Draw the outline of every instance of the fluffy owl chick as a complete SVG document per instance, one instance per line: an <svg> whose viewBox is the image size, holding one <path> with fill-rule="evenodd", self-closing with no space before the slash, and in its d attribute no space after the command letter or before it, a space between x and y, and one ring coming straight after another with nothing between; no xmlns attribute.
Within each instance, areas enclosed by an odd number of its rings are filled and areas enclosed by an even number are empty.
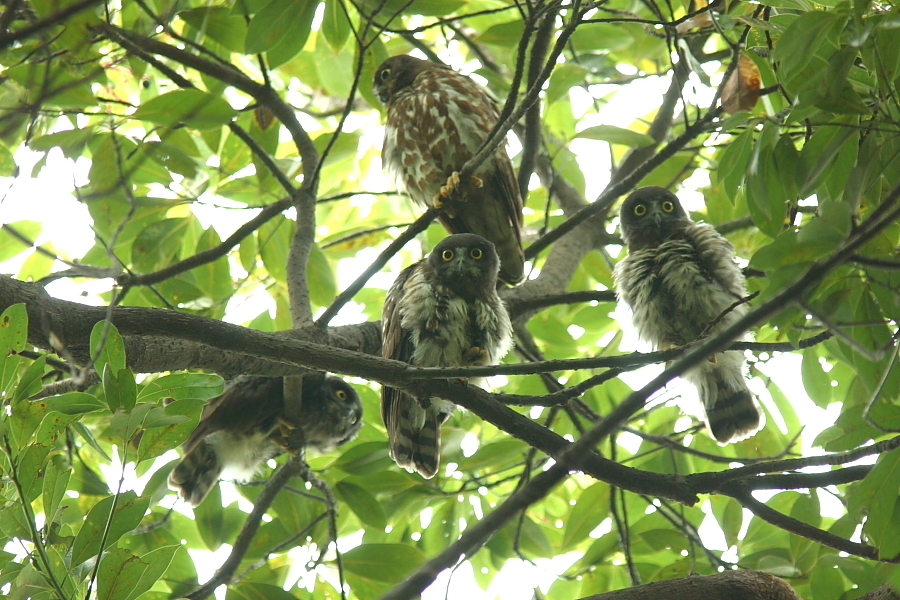
<svg viewBox="0 0 900 600"><path fill-rule="evenodd" d="M262 462L281 453L285 447L278 443L281 434L279 426L285 409L283 379L279 377L238 377L230 383L223 394L211 400L205 408L197 427L182 445L184 456L169 475L168 482L169 488L176 491L191 506L198 506L222 477L241 481L251 479ZM355 389L340 378L317 373L303 377L299 422L294 424L303 431L305 446L323 454L351 440L357 435L362 423L362 404Z"/></svg>
<svg viewBox="0 0 900 600"><path fill-rule="evenodd" d="M729 326L747 312L746 303L727 310L747 295L742 272L735 262L732 245L709 225L691 221L676 196L664 188L649 186L637 190L627 197L620 210L622 236L628 248L628 255L616 267L614 275L618 294L631 308L635 327L642 338L660 349L684 345L703 335L712 335ZM744 357L739 351L722 352L682 375L697 388L710 432L722 444L748 438L761 427L763 417L744 377Z"/></svg>
<svg viewBox="0 0 900 600"><path fill-rule="evenodd" d="M423 367L453 367L497 364L512 346L512 329L507 311L496 290L499 261L493 244L481 237L471 234L457 234L446 238L436 245L428 257L403 270L388 293L382 316L383 337L382 356ZM455 409L453 402L437 398L421 401L391 387L382 387L382 416L388 432L391 456L398 465L430 479L437 473L440 459L440 427ZM478 381L470 380L469 384L478 385Z"/></svg>
<svg viewBox="0 0 900 600"><path fill-rule="evenodd" d="M472 233L482 236L494 244L500 259L499 279L515 285L524 278L524 256L521 243L522 213L523 203L515 174L503 142L478 169L470 181L460 181L457 172L477 151L499 119L499 112L483 88L469 78L441 65L405 55L388 58L375 70L374 92L385 105L387 114L382 155L384 169L395 180L397 187L422 206L434 205L443 208L438 218L450 234Z"/></svg>

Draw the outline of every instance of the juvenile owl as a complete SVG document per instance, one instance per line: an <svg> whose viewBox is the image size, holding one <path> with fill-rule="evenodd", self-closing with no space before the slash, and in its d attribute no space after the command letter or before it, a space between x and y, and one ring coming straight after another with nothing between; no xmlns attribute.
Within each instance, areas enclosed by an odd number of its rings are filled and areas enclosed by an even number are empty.
<svg viewBox="0 0 900 600"><path fill-rule="evenodd" d="M625 199L620 210L622 236L628 249L628 255L616 267L614 275L619 298L631 307L634 324L640 336L658 349L680 346L693 341L702 335L713 335L730 325L746 313L746 304L740 304L725 314L726 310L747 295L742 272L735 262L732 245L709 225L691 221L675 195L661 187L649 186L638 189ZM762 414L745 380L743 354L737 350L717 354L682 376L696 387L705 411L708 428L719 443L738 441L755 433L762 426Z"/></svg>
<svg viewBox="0 0 900 600"><path fill-rule="evenodd" d="M281 433L279 425L284 422L284 390L282 377L240 377L230 383L223 394L211 400L204 410L198 425L182 446L185 455L169 475L168 485L193 507L199 505L221 478L247 480L253 477L262 462L280 454L285 448L279 441ZM303 377L299 423L294 424L302 429L306 447L324 453L353 439L361 427L362 405L358 395L352 386L340 378L319 373Z"/></svg>
<svg viewBox="0 0 900 600"><path fill-rule="evenodd" d="M500 279L510 284L518 283L524 277L524 257L521 241L523 203L514 171L503 142L481 166L469 181L460 181L457 173L479 148L499 119L499 111L482 87L469 78L441 65L406 55L390 57L379 66L374 77L374 92L385 105L387 114L382 155L383 166L399 188L420 205L444 208L438 218L449 233L475 233L493 242L500 259Z"/></svg>
<svg viewBox="0 0 900 600"><path fill-rule="evenodd" d="M383 335L382 356L424 367L452 367L496 364L508 351L512 343L512 329L507 311L496 290L499 259L492 243L474 234L457 234L446 238L436 245L428 257L408 267L401 272L387 295L382 318ZM425 478L432 478L438 470L440 458L440 427L455 409L453 402L437 398L421 401L391 387L382 387L382 416L388 432L391 456L400 467L417 471ZM470 380L469 384L478 385L478 381Z"/></svg>

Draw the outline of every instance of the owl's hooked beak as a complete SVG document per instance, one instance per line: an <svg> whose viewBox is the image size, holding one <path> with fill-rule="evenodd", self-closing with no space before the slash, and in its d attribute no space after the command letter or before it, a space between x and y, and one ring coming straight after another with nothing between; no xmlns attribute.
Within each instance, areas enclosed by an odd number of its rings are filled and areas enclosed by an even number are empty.
<svg viewBox="0 0 900 600"><path fill-rule="evenodd" d="M454 267L459 277L464 278L473 274L474 274L474 266L470 260L463 256L456 259Z"/></svg>

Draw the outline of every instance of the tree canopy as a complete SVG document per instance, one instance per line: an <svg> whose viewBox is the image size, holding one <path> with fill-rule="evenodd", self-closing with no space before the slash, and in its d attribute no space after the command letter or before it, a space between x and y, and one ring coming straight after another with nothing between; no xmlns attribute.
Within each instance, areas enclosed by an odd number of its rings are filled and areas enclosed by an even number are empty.
<svg viewBox="0 0 900 600"><path fill-rule="evenodd" d="M889 597L900 572L900 368L896 368L900 313L900 9L893 3L864 1L658 2L654 0L221 0L9 0L0 16L0 173L12 179L9 198L64 163L76 174L71 202L89 211L91 248L77 256L46 233L59 215L8 222L0 229L0 260L18 272L0 276L0 466L0 589L12 598L206 598L222 583L232 598L412 598L462 560L485 590L508 561L571 558L550 588L533 596L569 600L638 586L653 597L696 598L698 581L710 586L702 597L831 599ZM430 58L478 78L504 111L491 145L508 137L525 200L527 282L502 292L514 322L517 346L502 365L440 371L417 369L380 358L380 317L386 289L400 269L425 255L446 233L381 176L379 150L384 108L372 92L372 73L385 58L402 52ZM624 254L615 211L619 198L643 184L664 186L690 199L691 216L714 225L734 246L752 293L739 329L657 353L621 345L631 327L617 306L611 271ZM329 455L282 458L259 474L266 484L237 486L245 501L225 503L217 490L189 516L165 485L174 450L195 427L204 404L236 375L285 376L285 386L300 384L308 369L331 371L351 380L363 399L366 421L358 438ZM745 351L768 424L746 441L721 447L680 409L676 375L728 346ZM402 471L391 461L379 408L380 383L463 406L444 427L443 466L433 481ZM811 415L770 373L790 353L807 397L836 421L815 436L804 430ZM201 586L191 550L216 550L232 547L213 579ZM648 99L652 110L624 117L605 108ZM492 393L466 385L462 377L501 375ZM122 485L126 464L133 467L143 487ZM240 323L225 322L243 306L260 307ZM756 341L733 342L748 329ZM26 151L40 158L24 169Z"/></svg>

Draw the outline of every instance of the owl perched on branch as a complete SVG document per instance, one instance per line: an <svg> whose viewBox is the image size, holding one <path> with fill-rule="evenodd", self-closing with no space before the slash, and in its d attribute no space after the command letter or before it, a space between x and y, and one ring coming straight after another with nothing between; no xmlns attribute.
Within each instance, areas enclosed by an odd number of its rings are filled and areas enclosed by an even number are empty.
<svg viewBox="0 0 900 600"><path fill-rule="evenodd" d="M450 233L475 233L493 243L500 258L500 279L510 284L517 284L524 277L524 256L521 242L522 212L523 204L514 170L505 149L505 142L500 144L467 181L459 181L458 171L477 151L499 119L498 109L482 88L469 78L441 65L402 54L388 59L375 71L374 92L386 106L387 116L382 154L383 167L396 181L397 187L422 206L433 205L443 209L438 218Z"/></svg>
<svg viewBox="0 0 900 600"><path fill-rule="evenodd" d="M283 417L285 408L283 377L240 377L230 383L223 394L211 400L204 410L199 424L183 444L184 456L169 475L168 485L192 506L199 506L221 477L243 480L252 478L260 464L284 451L287 444L282 435L282 427L299 427L303 434L304 447L325 453L353 439L361 428L362 406L359 396L352 386L340 378L318 373L303 377L299 423L290 423Z"/></svg>
<svg viewBox="0 0 900 600"><path fill-rule="evenodd" d="M713 335L732 324L747 312L743 273L734 261L733 247L711 225L691 221L676 196L664 188L651 186L638 189L625 199L620 210L622 236L628 248L628 255L616 267L614 275L619 297L632 308L634 324L640 336L659 349L681 346L707 335ZM682 376L696 387L705 411L707 424L713 437L721 443L739 441L755 433L762 425L763 416L744 378L744 355L736 350L717 354Z"/></svg>
<svg viewBox="0 0 900 600"><path fill-rule="evenodd" d="M382 356L423 367L453 367L497 364L512 344L512 329L507 311L496 290L499 259L492 243L474 234L457 234L446 238L436 245L428 257L404 269L390 289L383 310ZM437 473L440 459L440 427L455 409L453 402L438 398L416 399L391 387L382 387L382 416L388 432L391 456L398 465L430 479Z"/></svg>

